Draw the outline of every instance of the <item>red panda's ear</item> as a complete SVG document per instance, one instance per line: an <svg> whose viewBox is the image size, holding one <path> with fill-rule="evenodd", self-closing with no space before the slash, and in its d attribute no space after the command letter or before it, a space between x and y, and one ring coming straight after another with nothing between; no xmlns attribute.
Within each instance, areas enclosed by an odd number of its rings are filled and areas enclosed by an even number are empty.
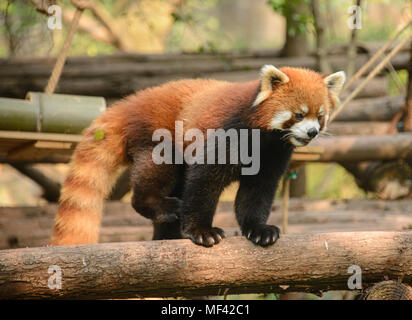
<svg viewBox="0 0 412 320"><path fill-rule="evenodd" d="M276 83L286 83L289 81L289 77L283 72L272 65L264 65L261 69L260 74L261 78L261 82L260 91L257 96L252 106L256 106L268 98L271 94L273 90L273 85Z"/></svg>
<svg viewBox="0 0 412 320"><path fill-rule="evenodd" d="M330 91L338 97L341 90L346 79L346 77L345 72L341 71L337 72L329 75L324 78L324 82Z"/></svg>
<svg viewBox="0 0 412 320"><path fill-rule="evenodd" d="M264 65L261 70L260 72L261 78L261 91L273 90L273 84L278 83L286 83L289 81L289 77L283 72L272 65Z"/></svg>

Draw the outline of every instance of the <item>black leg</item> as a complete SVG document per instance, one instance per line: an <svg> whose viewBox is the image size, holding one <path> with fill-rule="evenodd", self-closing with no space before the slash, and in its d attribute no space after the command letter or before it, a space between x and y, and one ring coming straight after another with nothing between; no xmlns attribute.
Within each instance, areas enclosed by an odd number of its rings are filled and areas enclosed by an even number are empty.
<svg viewBox="0 0 412 320"><path fill-rule="evenodd" d="M239 189L236 196L235 205L236 216L243 235L257 245L265 246L272 245L279 237L280 231L278 227L273 225L267 225L266 223L269 216L279 180L284 172L289 158L289 154L285 154L283 158L275 158L272 156L263 159L258 175L241 176Z"/></svg>
<svg viewBox="0 0 412 320"><path fill-rule="evenodd" d="M154 222L153 226L154 226L153 240L174 239L182 239L181 230L181 226L180 217L176 221L168 222ZM180 165L177 169L176 183L174 189L170 195L170 197L173 197L181 200L184 186L184 181L185 167ZM179 200L179 207L176 214L180 215L182 201Z"/></svg>
<svg viewBox="0 0 412 320"><path fill-rule="evenodd" d="M263 246L272 245L279 237L280 231L278 227L266 224L271 209L272 203L276 188L272 187L268 190L261 187L263 186L257 183L253 183L247 179L241 179L239 189L236 196L235 207L236 216L243 235L256 244Z"/></svg>
<svg viewBox="0 0 412 320"><path fill-rule="evenodd" d="M223 229L212 227L212 221L220 195L225 186L230 182L225 177L226 166L210 165L192 165L186 171L186 175L183 196L183 202L181 216L182 237L191 239L196 244L209 247L220 242L225 237Z"/></svg>
<svg viewBox="0 0 412 320"><path fill-rule="evenodd" d="M168 228L159 226L163 223L167 225L175 223L178 219L181 205L181 200L171 194L175 188L178 180L178 167L175 165L164 164L158 165L152 162L151 151L146 152L141 152L135 158L131 170L131 181L133 189L132 206L136 211L145 217L152 220L155 226L155 235L157 239L176 237L176 233L170 227L170 234L167 233Z"/></svg>

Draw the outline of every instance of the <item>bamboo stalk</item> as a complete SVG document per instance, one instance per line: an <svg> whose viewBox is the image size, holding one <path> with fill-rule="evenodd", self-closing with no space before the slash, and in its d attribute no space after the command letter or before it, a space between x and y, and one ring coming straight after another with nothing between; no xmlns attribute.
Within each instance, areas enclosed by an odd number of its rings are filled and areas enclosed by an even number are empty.
<svg viewBox="0 0 412 320"><path fill-rule="evenodd" d="M349 80L344 86L341 92L341 94L345 92L354 82L362 76L365 72L379 57L383 55L386 50L392 46L392 45L403 31L407 29L411 24L412 20L411 20L403 26L388 42L372 56L368 62L359 69Z"/></svg>
<svg viewBox="0 0 412 320"><path fill-rule="evenodd" d="M336 117L349 102L364 88L369 81L379 73L396 53L400 51L400 50L412 37L412 31L408 36L403 39L400 43L393 48L393 49L374 69L361 83L345 100L336 110L332 115L329 122L333 121Z"/></svg>
<svg viewBox="0 0 412 320"><path fill-rule="evenodd" d="M58 83L60 77L67 57L68 52L70 48L73 37L76 31L82 14L84 10L77 8L74 15L73 19L71 23L69 32L66 38L62 49L58 57L50 78L44 91L46 94L50 94L54 92Z"/></svg>

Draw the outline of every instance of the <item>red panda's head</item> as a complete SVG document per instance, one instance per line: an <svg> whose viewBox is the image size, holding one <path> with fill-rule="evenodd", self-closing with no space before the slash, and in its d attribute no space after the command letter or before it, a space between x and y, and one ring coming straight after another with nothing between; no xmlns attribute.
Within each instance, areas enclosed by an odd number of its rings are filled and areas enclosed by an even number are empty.
<svg viewBox="0 0 412 320"><path fill-rule="evenodd" d="M345 73L342 71L325 76L307 69L285 67L278 69L271 65L265 65L261 70L261 82L259 92L253 104L254 112L253 120L258 127L267 130L278 130L287 131L288 140L295 146L303 146L309 143L320 132L326 130L327 123L332 111L339 101L338 96L345 80Z"/></svg>

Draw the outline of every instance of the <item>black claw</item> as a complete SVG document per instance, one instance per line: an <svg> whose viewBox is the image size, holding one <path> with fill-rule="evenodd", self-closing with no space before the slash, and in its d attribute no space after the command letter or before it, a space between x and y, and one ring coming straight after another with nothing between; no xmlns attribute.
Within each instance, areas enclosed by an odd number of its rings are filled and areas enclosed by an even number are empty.
<svg viewBox="0 0 412 320"><path fill-rule="evenodd" d="M191 239L195 244L201 245L206 247L210 247L214 245L219 243L225 236L224 232L222 229L218 228L192 228L191 230L183 232L183 237Z"/></svg>
<svg viewBox="0 0 412 320"><path fill-rule="evenodd" d="M262 236L259 235L255 236L252 240L255 244L259 244L261 239L261 237Z"/></svg>
<svg viewBox="0 0 412 320"><path fill-rule="evenodd" d="M278 227L271 225L257 225L252 227L246 228L245 229L242 233L244 235L250 240L254 243L261 246L268 246L274 244L277 240L279 238L280 230Z"/></svg>
<svg viewBox="0 0 412 320"><path fill-rule="evenodd" d="M262 246L266 246L270 244L271 237L270 236L266 236L263 240L262 238L261 244Z"/></svg>

